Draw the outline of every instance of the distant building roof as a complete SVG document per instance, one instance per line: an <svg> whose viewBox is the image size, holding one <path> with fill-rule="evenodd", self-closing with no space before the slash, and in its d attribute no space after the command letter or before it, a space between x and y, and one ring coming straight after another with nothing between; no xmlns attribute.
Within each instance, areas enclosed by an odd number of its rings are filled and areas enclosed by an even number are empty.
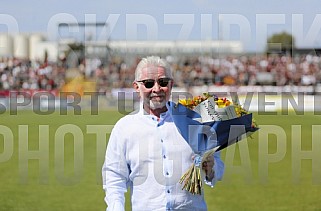
<svg viewBox="0 0 321 211"><path fill-rule="evenodd" d="M159 41L150 41L152 40L145 41L141 41L116 40L112 41L87 41L83 44L88 47L99 48L106 48L107 45L114 53L127 54L144 54L148 53L167 54L176 54L174 53L183 54L191 54L198 53L196 54L209 53L224 53L237 54L243 52L243 44L239 41L209 41L205 40L181 41L169 41L163 40Z"/></svg>

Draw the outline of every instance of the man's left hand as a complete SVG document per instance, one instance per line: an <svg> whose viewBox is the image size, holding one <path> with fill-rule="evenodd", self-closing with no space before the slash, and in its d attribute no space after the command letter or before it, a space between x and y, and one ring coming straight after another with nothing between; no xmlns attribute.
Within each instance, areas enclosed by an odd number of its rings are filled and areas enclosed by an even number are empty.
<svg viewBox="0 0 321 211"><path fill-rule="evenodd" d="M214 176L214 169L213 171L214 163L214 159L213 155L210 155L206 157L202 163L202 168L205 172L206 176L206 180L209 181L213 180Z"/></svg>

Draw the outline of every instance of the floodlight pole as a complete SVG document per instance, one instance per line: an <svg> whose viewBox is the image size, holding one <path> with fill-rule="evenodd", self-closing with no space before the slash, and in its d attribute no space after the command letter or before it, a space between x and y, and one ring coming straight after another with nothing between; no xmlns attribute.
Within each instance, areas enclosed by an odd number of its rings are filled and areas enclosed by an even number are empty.
<svg viewBox="0 0 321 211"><path fill-rule="evenodd" d="M93 26L94 26L96 30L97 27L104 27L108 24L104 22L93 22L89 23L85 22L69 23L65 23L65 22L63 23L59 23L58 26L58 31L60 35L60 29L67 27L69 28L74 27L85 28L84 37L83 41L79 41L85 45L83 46L87 47L87 45L94 47L95 46L95 43L86 43L86 27ZM106 50L106 54L104 57L105 62L108 62L111 55L109 51L111 50L109 46L109 39L107 36L106 41L106 47L105 45ZM58 46L59 52L60 50L60 42L57 43L59 43ZM97 43L96 43L97 46L99 44ZM83 53L86 54L86 53L87 52Z"/></svg>

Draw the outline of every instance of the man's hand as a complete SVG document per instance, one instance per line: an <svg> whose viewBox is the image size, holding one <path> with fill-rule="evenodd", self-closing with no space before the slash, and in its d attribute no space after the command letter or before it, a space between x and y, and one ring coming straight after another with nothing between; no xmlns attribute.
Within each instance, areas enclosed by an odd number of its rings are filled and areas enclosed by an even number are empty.
<svg viewBox="0 0 321 211"><path fill-rule="evenodd" d="M213 155L210 155L206 157L202 163L202 168L205 172L206 176L206 180L208 181L212 181L214 177L214 169L213 171L214 163L214 159Z"/></svg>

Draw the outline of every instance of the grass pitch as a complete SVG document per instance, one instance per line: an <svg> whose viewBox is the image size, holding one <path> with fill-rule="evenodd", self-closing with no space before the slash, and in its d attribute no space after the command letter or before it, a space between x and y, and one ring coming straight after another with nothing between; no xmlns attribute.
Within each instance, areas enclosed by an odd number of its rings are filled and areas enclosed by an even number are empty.
<svg viewBox="0 0 321 211"><path fill-rule="evenodd" d="M82 115L75 115L70 110L66 116L58 113L47 115L39 115L29 111L19 111L17 115L1 114L0 121L0 210L7 211L43 211L76 211L105 210L104 193L102 189L100 168L103 162L104 151L109 136L108 132L112 125L123 115L115 111L100 111L98 115L93 115L88 112L82 112ZM214 188L205 187L206 201L210 210L321 210L321 160L319 155L321 138L320 116L312 113L283 115L279 113L274 115L262 114L254 114L261 128L254 136L222 151L222 158L227 166L223 181L219 182ZM129 199L125 204L130 211ZM301 143L300 151L296 151ZM309 152L303 155L303 151Z"/></svg>

